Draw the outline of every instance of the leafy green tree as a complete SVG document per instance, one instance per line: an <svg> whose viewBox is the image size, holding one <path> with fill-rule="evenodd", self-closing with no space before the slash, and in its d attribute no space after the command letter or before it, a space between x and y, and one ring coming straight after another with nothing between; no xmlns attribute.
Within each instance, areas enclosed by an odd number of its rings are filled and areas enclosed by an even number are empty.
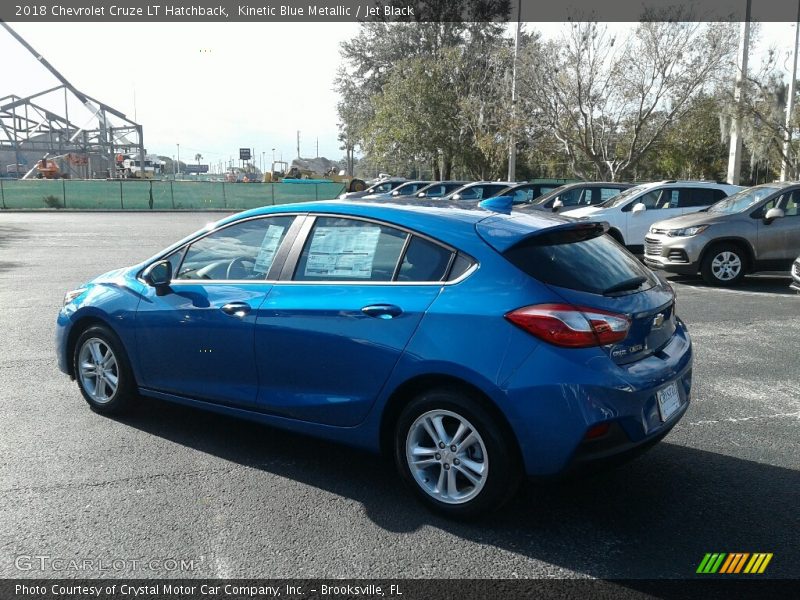
<svg viewBox="0 0 800 600"><path fill-rule="evenodd" d="M344 64L335 81L342 97L338 107L340 137L344 151L352 154L357 146L370 155L372 160L393 164L415 165L421 162L431 165L435 177L450 177L455 166L471 173L489 170L496 150L487 136L491 124L498 121L495 113L490 117L485 102L473 93L476 88L473 77L495 84L495 74L491 66L495 50L506 44L503 24L492 22L463 22L454 19L440 22L389 23L369 22L362 24L359 34L341 45ZM466 3L483 14L505 14L509 3L504 0ZM428 9L446 15L456 9L454 3L437 0L428 4ZM474 161L487 163L482 167L473 165Z"/></svg>
<svg viewBox="0 0 800 600"><path fill-rule="evenodd" d="M724 178L726 172L728 153L727 140L721 135L720 116L722 101L718 98L703 95L695 99L684 116L666 130L661 143L656 146L653 153L655 172L647 174L655 177L720 180Z"/></svg>

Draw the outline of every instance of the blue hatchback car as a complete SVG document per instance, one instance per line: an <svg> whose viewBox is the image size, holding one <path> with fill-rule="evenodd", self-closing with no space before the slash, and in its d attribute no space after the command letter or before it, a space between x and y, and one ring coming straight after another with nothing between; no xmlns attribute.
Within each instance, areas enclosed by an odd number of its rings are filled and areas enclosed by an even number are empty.
<svg viewBox="0 0 800 600"><path fill-rule="evenodd" d="M509 214L477 206L333 201L261 208L229 217L190 236L137 265L109 272L68 293L57 320L56 344L60 369L75 378L86 401L96 412L111 413L127 407L140 394L215 411L394 455L399 471L426 504L450 516L467 517L495 508L511 497L523 475L549 476L594 460L629 456L659 441L685 413L690 398L692 349L685 326L676 315L674 291L607 235L604 223L580 222L526 208Z"/></svg>

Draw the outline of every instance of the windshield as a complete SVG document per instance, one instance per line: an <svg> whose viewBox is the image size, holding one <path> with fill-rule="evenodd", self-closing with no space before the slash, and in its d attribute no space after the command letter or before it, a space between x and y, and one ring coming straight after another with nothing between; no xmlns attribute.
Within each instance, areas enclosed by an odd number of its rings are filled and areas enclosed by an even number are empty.
<svg viewBox="0 0 800 600"><path fill-rule="evenodd" d="M420 190L420 193L425 193L425 197L432 198L437 198L456 190L464 186L465 182L451 182L449 183L442 183L432 184L429 186Z"/></svg>
<svg viewBox="0 0 800 600"><path fill-rule="evenodd" d="M646 185L639 185L627 189L609 199L605 202L595 206L605 208L613 208L621 205L628 201L633 196L647 189Z"/></svg>
<svg viewBox="0 0 800 600"><path fill-rule="evenodd" d="M412 194L420 188L420 182L410 182L397 186L392 193L393 196L408 195Z"/></svg>
<svg viewBox="0 0 800 600"><path fill-rule="evenodd" d="M720 201L710 207L708 212L727 214L737 213L745 210L781 189L779 187L771 186L760 186L750 188L743 190Z"/></svg>
<svg viewBox="0 0 800 600"><path fill-rule="evenodd" d="M534 206L542 204L550 200L574 186L569 185L565 185L555 189L550 192L543 195L535 199L532 203Z"/></svg>

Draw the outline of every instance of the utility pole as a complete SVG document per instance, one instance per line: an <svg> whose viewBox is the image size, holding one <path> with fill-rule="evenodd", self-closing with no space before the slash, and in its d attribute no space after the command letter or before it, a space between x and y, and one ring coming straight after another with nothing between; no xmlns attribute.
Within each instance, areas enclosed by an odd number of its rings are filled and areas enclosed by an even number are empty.
<svg viewBox="0 0 800 600"><path fill-rule="evenodd" d="M516 125L516 105L517 101L516 94L516 83L517 61L520 34L522 22L521 11L521 0L518 0L517 15L517 24L515 37L512 74L511 105L511 128L509 132L509 154L507 180L511 182L516 180L516 142L514 132Z"/></svg>
<svg viewBox="0 0 800 600"><path fill-rule="evenodd" d="M727 183L734 185L738 185L740 181L742 140L741 139L742 116L741 104L742 100L744 83L746 78L748 58L751 11L751 0L747 0L745 20L742 24L739 53L739 67L737 75L734 94L735 110L731 131L727 177Z"/></svg>
<svg viewBox="0 0 800 600"><path fill-rule="evenodd" d="M788 90L783 149L783 153L781 166L780 181L786 181L788 176L790 167L789 162L789 158L791 151L791 139L792 135L791 120L793 110L798 56L798 44L800 41L800 0L798 0L798 10L796 24L795 40L793 50L793 63Z"/></svg>
<svg viewBox="0 0 800 600"><path fill-rule="evenodd" d="M178 174L180 174L180 145L181 144L177 143L177 152L178 170Z"/></svg>
<svg viewBox="0 0 800 600"><path fill-rule="evenodd" d="M298 159L301 157L300 152L300 130L297 130L297 157Z"/></svg>

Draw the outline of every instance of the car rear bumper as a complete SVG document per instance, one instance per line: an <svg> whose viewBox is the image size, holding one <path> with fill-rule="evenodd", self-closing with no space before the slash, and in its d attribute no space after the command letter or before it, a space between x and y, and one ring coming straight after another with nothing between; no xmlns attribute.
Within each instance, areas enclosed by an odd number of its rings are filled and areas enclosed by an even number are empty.
<svg viewBox="0 0 800 600"><path fill-rule="evenodd" d="M685 414L691 398L693 353L689 337L682 322L670 342L655 354L629 365L618 366L600 349L579 350L573 353L555 352L546 345L540 346L523 365L514 377L514 383L507 393L507 404L503 408L518 439L526 473L530 476L548 476L561 474L575 466L611 460L645 449L665 436ZM657 394L676 383L680 401L679 409L662 421ZM609 424L608 432L591 439L586 438L592 428L601 424ZM542 384L543 369L548 383Z"/></svg>

